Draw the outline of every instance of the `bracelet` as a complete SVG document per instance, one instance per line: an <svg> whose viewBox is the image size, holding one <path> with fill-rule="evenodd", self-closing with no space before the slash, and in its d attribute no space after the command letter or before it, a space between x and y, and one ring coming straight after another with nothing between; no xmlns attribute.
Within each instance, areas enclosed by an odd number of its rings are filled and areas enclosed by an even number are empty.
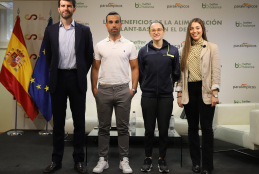
<svg viewBox="0 0 259 174"><path fill-rule="evenodd" d="M175 98L179 98L183 96L178 96Z"/></svg>

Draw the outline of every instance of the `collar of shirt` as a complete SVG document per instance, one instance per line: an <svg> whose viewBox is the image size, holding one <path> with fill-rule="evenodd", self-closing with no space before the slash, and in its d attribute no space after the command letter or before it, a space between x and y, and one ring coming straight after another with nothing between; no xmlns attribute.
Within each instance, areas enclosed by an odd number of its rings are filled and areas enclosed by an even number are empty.
<svg viewBox="0 0 259 174"><path fill-rule="evenodd" d="M125 38L121 35L121 38L120 38L115 41L118 41L123 42ZM113 41L113 40L109 38L109 34L106 39L107 42L112 41Z"/></svg>
<svg viewBox="0 0 259 174"><path fill-rule="evenodd" d="M193 40L192 43L193 47L195 45L202 45L203 43L203 39L199 40L201 41L197 41Z"/></svg>
<svg viewBox="0 0 259 174"><path fill-rule="evenodd" d="M69 30L70 28L75 26L75 22L73 18L71 25L70 23L70 27ZM61 21L60 19L59 27L64 27L62 22Z"/></svg>

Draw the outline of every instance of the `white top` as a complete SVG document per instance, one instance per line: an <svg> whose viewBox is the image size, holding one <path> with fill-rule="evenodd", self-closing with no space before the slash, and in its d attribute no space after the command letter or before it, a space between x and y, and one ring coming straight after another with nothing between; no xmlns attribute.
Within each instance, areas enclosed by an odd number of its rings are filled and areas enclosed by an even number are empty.
<svg viewBox="0 0 259 174"><path fill-rule="evenodd" d="M94 50L95 56L94 60L95 59L101 61L101 70L99 78L99 84L114 85L129 83L130 82L129 71L129 61L137 58L137 52L134 44L130 41L121 36L121 38L116 40L116 42L115 42L108 37L107 38L97 43Z"/></svg>

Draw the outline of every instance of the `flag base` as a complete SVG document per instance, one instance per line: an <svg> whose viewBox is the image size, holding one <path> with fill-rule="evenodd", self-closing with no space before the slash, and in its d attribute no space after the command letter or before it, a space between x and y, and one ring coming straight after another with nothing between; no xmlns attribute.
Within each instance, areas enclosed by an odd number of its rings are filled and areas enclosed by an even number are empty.
<svg viewBox="0 0 259 174"><path fill-rule="evenodd" d="M39 135L45 136L48 135L52 135L53 134L52 131L48 131L44 130L46 131L41 131L40 130Z"/></svg>
<svg viewBox="0 0 259 174"><path fill-rule="evenodd" d="M11 131L7 132L7 135L12 136L16 136L23 135L24 132L23 131L19 131L15 130L16 131Z"/></svg>

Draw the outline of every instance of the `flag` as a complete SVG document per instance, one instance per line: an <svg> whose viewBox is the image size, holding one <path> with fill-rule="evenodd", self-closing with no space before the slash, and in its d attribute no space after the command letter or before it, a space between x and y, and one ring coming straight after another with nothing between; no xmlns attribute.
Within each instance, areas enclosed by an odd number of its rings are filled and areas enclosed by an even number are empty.
<svg viewBox="0 0 259 174"><path fill-rule="evenodd" d="M29 84L32 73L32 68L30 60L25 43L20 25L20 17L17 15L15 24L12 35L7 48L2 67L0 74L0 81L3 85L16 99L22 106L28 116L32 121L36 117L38 113L38 109L35 103L32 99L28 93Z"/></svg>
<svg viewBox="0 0 259 174"><path fill-rule="evenodd" d="M52 118L52 114L51 101L49 90L49 69L46 62L45 55L45 48L44 41L43 39L41 46L39 57L34 68L34 69L30 82L29 89L29 93L35 102L40 111L46 120L47 122ZM52 18L50 16L49 20L48 25L52 25Z"/></svg>

